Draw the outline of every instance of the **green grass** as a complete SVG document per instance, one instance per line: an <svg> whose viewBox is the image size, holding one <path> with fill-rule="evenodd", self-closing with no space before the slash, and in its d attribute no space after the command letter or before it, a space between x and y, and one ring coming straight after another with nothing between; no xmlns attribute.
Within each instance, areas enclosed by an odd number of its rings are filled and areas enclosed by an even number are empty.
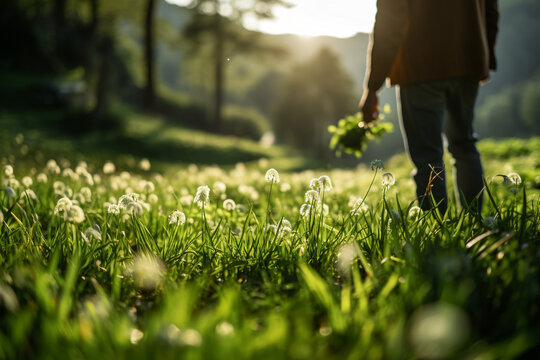
<svg viewBox="0 0 540 360"><path fill-rule="evenodd" d="M372 171L362 165L353 170L283 172L279 183L265 182L265 173L275 160L225 168L217 166L163 167L163 171L142 171L135 159L113 172L103 173L104 158L86 156L86 164L76 164L77 157L62 160L58 169L37 151L23 151L33 139L30 132L25 138L8 139L10 147L5 156L3 166L0 180L16 192L13 198L7 190L0 191L0 208L4 219L0 228L0 358L190 358L194 359L275 358L508 358L534 356L540 349L540 213L538 183L538 149L531 146L521 157L498 157L495 142L479 145L493 150L485 159L488 190L481 216L457 209L453 200L444 220L431 213L408 214L414 203L409 166L403 155L387 162L384 172L393 172L397 183L385 192L381 186L382 171ZM141 117L126 131L135 139L151 134L156 142L186 136L175 128L154 124ZM327 174L334 188L316 191L328 210L312 201L313 210L306 217L300 214L311 179ZM205 207L199 208L192 198L203 184L212 188ZM504 185L501 176L516 171L522 174L523 183ZM220 146L221 139L198 138L195 131L181 140L198 144L208 140ZM168 224L173 210L182 211L187 219L183 225ZM351 216L352 204L361 196L368 208ZM70 214L61 210L62 196L75 201ZM118 214L108 213L109 203L126 205ZM235 210L227 210L222 206L227 198L236 201ZM138 192L139 200L121 200L123 194ZM84 213L84 220L74 216L77 205ZM26 185L36 194L36 199L24 191ZM536 138L524 143L534 145Z"/></svg>

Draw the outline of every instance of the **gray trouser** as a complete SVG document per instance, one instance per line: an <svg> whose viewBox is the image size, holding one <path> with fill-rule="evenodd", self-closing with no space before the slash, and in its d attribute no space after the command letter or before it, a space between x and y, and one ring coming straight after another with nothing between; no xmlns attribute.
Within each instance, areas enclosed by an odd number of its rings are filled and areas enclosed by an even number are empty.
<svg viewBox="0 0 540 360"><path fill-rule="evenodd" d="M417 83L400 87L397 92L401 109L400 123L405 145L410 157L416 168L414 176L417 197L421 206L425 210L433 207L432 198L444 215L448 205L443 158L443 145L442 132L446 135L449 151L454 158L455 176L454 183L458 200L461 204L481 209L483 182L483 174L480 156L475 145L476 140L473 131L474 106L478 90L478 79L466 77Z"/></svg>

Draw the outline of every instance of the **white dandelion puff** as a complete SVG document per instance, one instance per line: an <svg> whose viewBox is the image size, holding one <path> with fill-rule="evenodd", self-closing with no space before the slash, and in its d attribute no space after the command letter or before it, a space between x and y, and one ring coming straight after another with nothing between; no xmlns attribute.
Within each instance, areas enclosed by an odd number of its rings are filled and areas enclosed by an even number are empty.
<svg viewBox="0 0 540 360"><path fill-rule="evenodd" d="M196 194L193 200L193 202L197 204L199 208L203 208L209 200L210 193L210 189L208 186L204 185L198 187Z"/></svg>
<svg viewBox="0 0 540 360"><path fill-rule="evenodd" d="M118 215L120 213L120 209L122 209L116 204L110 204L107 211L109 214Z"/></svg>
<svg viewBox="0 0 540 360"><path fill-rule="evenodd" d="M271 168L266 172L265 177L266 182L276 183L276 184L280 182L280 177L278 171L273 168Z"/></svg>
<svg viewBox="0 0 540 360"><path fill-rule="evenodd" d="M226 199L223 203L223 208L228 211L234 211L236 207L236 203L231 199Z"/></svg>
<svg viewBox="0 0 540 360"><path fill-rule="evenodd" d="M328 191L332 190L332 183L330 179L327 175L323 175L318 178L318 179L320 186L324 191Z"/></svg>
<svg viewBox="0 0 540 360"><path fill-rule="evenodd" d="M382 185L385 190L387 190L392 186L395 184L395 178L392 173L386 172L388 173L384 173L382 177Z"/></svg>
<svg viewBox="0 0 540 360"><path fill-rule="evenodd" d="M315 190L319 189L320 185L319 179L317 178L313 178L310 182L309 187L314 190Z"/></svg>
<svg viewBox="0 0 540 360"><path fill-rule="evenodd" d="M180 226L184 224L186 220L186 217L184 213L178 210L174 210L169 217L169 225L173 225Z"/></svg>
<svg viewBox="0 0 540 360"><path fill-rule="evenodd" d="M300 215L304 217L308 217L311 213L312 209L312 205L308 204L303 204L300 208Z"/></svg>
<svg viewBox="0 0 540 360"><path fill-rule="evenodd" d="M310 203L319 201L319 194L317 191L313 190L308 190L305 194L305 201L306 203Z"/></svg>

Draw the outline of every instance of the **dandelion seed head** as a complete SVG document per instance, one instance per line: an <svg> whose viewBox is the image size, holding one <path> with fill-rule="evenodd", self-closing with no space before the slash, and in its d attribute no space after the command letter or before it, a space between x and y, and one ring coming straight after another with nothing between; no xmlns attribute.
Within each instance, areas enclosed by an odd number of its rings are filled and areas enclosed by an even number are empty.
<svg viewBox="0 0 540 360"><path fill-rule="evenodd" d="M222 336L226 336L230 335L234 333L234 326L228 322L227 321L223 321L219 323L216 326L215 330L218 335Z"/></svg>
<svg viewBox="0 0 540 360"><path fill-rule="evenodd" d="M507 175L507 177L511 182L512 184L519 185L522 183L522 180L519 174L515 173L511 173Z"/></svg>
<svg viewBox="0 0 540 360"><path fill-rule="evenodd" d="M184 225L185 221L186 221L186 217L184 213L178 210L174 210L169 216L169 225L174 225L179 226Z"/></svg>
<svg viewBox="0 0 540 360"><path fill-rule="evenodd" d="M36 177L37 181L37 182L42 183L46 183L48 180L48 178L46 174L44 173L40 173L39 175L38 173L37 179Z"/></svg>
<svg viewBox="0 0 540 360"><path fill-rule="evenodd" d="M120 209L122 209L116 204L111 204L108 206L108 210L107 210L109 214L118 215L120 213Z"/></svg>
<svg viewBox="0 0 540 360"><path fill-rule="evenodd" d="M141 203L140 202L136 202L132 201L134 202L130 202L126 205L125 210L129 213L138 216L142 216L143 212L143 207Z"/></svg>
<svg viewBox="0 0 540 360"><path fill-rule="evenodd" d="M358 216L362 214L364 212L368 211L368 206L362 198L361 197L357 199L352 206L351 213L354 216Z"/></svg>
<svg viewBox="0 0 540 360"><path fill-rule="evenodd" d="M50 159L47 163L46 165L46 169L49 173L54 174L60 174L61 170L57 163L54 159Z"/></svg>
<svg viewBox="0 0 540 360"><path fill-rule="evenodd" d="M154 204L158 203L159 199L157 195L155 194L150 194L148 197L148 202L152 204Z"/></svg>
<svg viewBox="0 0 540 360"><path fill-rule="evenodd" d="M328 191L332 190L332 183L328 175L323 175L318 178L318 179L320 186L324 191Z"/></svg>
<svg viewBox="0 0 540 360"><path fill-rule="evenodd" d="M220 182L222 181L218 181L214 183L212 189L215 194L223 194L225 193L227 188L225 184L226 183Z"/></svg>
<svg viewBox="0 0 540 360"><path fill-rule="evenodd" d="M312 210L312 205L308 204L303 204L300 208L300 215L304 217L308 217L310 214Z"/></svg>
<svg viewBox="0 0 540 360"><path fill-rule="evenodd" d="M22 178L22 181L21 179L23 185L28 188L28 187L32 186L33 182L32 178L28 176L26 176Z"/></svg>
<svg viewBox="0 0 540 360"><path fill-rule="evenodd" d="M308 190L305 194L305 202L307 203L311 203L319 201L319 194L317 191L313 190Z"/></svg>
<svg viewBox="0 0 540 360"><path fill-rule="evenodd" d="M234 211L236 207L236 203L231 199L226 199L223 203L223 208L228 211Z"/></svg>
<svg viewBox="0 0 540 360"><path fill-rule="evenodd" d="M266 172L265 177L266 182L276 183L276 184L280 182L280 177L278 171L273 168L271 168Z"/></svg>
<svg viewBox="0 0 540 360"><path fill-rule="evenodd" d="M159 258L153 254L149 253L139 253L134 258L132 263L128 267L128 271L133 277L138 288L144 290L151 290L156 288L162 281L165 274L165 267Z"/></svg>
<svg viewBox="0 0 540 360"><path fill-rule="evenodd" d="M116 171L116 167L111 161L105 163L102 170L104 174L112 174Z"/></svg>
<svg viewBox="0 0 540 360"><path fill-rule="evenodd" d="M377 160L373 160L370 164L370 167L372 171L381 170L385 169L384 168L384 164L382 160L375 159Z"/></svg>
<svg viewBox="0 0 540 360"><path fill-rule="evenodd" d="M12 177L14 173L13 167L10 165L5 165L4 168L4 173L6 177Z"/></svg>
<svg viewBox="0 0 540 360"><path fill-rule="evenodd" d="M288 183L282 183L280 186L280 191L283 192L287 192L291 190L291 185Z"/></svg>
<svg viewBox="0 0 540 360"><path fill-rule="evenodd" d="M209 200L210 190L209 186L204 185L198 187L196 194L193 200L193 202L197 204L199 208L200 208L204 207Z"/></svg>
<svg viewBox="0 0 540 360"><path fill-rule="evenodd" d="M144 171L149 171L151 167L151 164L149 160L145 158L144 158L140 161L139 165L140 169L142 169Z"/></svg>
<svg viewBox="0 0 540 360"><path fill-rule="evenodd" d="M318 178L315 178L311 179L309 186L311 189L316 190L321 186L320 182Z"/></svg>
<svg viewBox="0 0 540 360"><path fill-rule="evenodd" d="M86 230L85 235L87 239L91 239L102 240L102 236L100 232L96 229L92 227L90 227Z"/></svg>
<svg viewBox="0 0 540 360"><path fill-rule="evenodd" d="M384 189L388 189L395 184L395 179L392 173L386 172L388 173L384 173L382 177L382 185Z"/></svg>
<svg viewBox="0 0 540 360"><path fill-rule="evenodd" d="M141 331L135 328L132 328L130 332L129 339L130 337L130 343L134 345L135 344L136 344L144 337L144 333Z"/></svg>

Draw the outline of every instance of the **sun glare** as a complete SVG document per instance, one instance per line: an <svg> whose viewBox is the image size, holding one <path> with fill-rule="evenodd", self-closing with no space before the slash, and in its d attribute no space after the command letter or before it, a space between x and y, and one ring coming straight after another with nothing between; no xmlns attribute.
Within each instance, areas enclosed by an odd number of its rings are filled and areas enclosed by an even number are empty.
<svg viewBox="0 0 540 360"><path fill-rule="evenodd" d="M331 36L344 38L352 36L359 32L369 33L372 29L376 11L376 0L371 0L289 0L294 6L290 8L275 7L275 19L261 20L247 17L244 24L247 28L273 34L294 34L302 36ZM184 0L166 0L179 5L185 5L190 1Z"/></svg>

